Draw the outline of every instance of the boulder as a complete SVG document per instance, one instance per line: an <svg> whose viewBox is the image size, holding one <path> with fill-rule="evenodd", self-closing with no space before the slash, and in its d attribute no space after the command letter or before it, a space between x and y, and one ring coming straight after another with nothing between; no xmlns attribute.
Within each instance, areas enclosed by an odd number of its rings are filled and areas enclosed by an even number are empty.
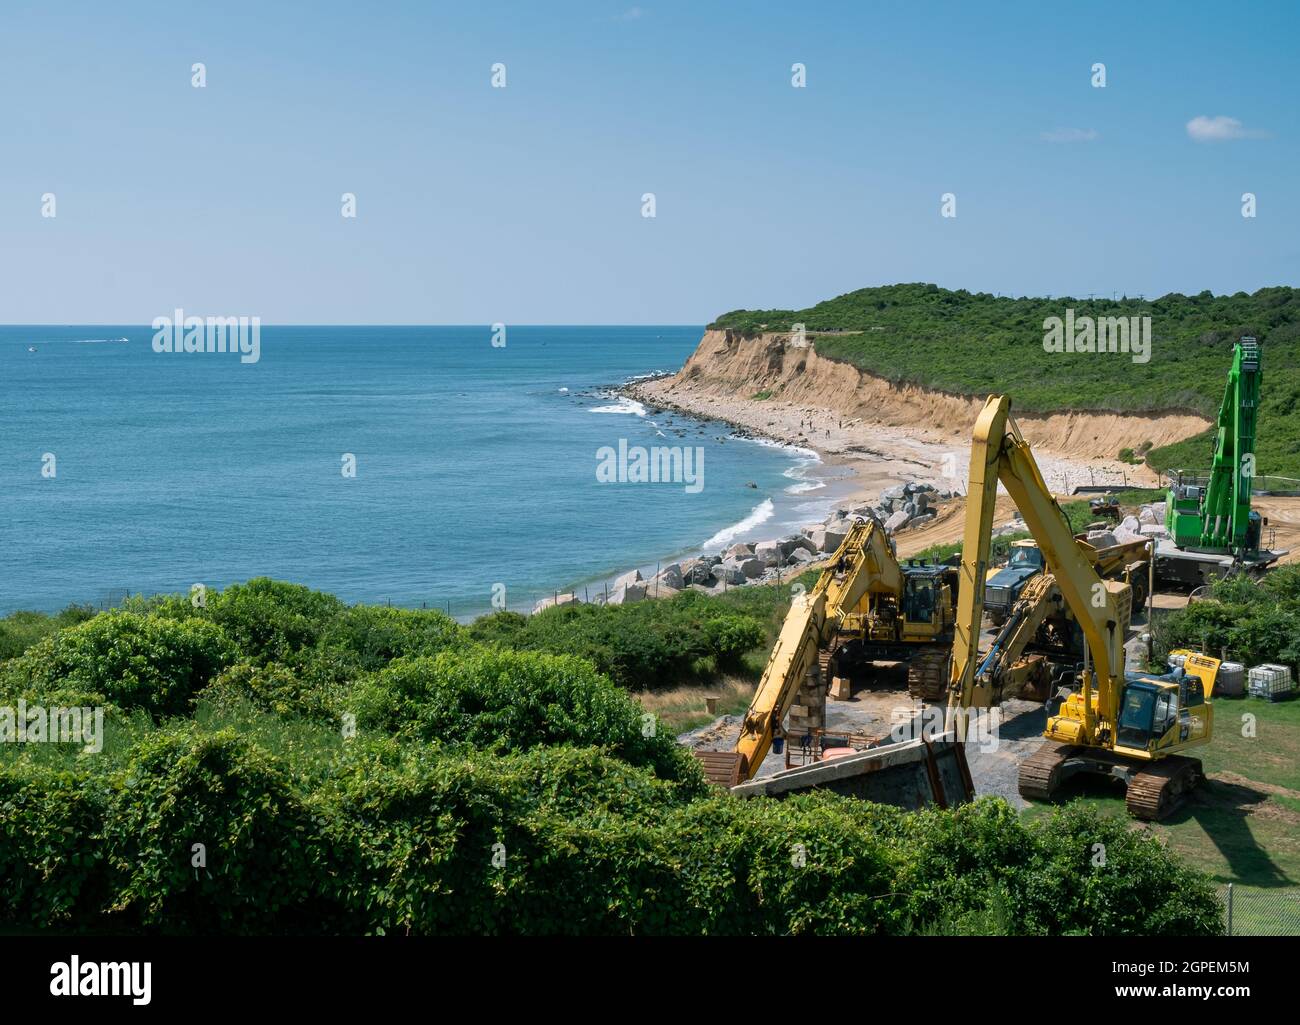
<svg viewBox="0 0 1300 1025"><path fill-rule="evenodd" d="M842 543L846 532L842 531L833 531L829 529L823 529L815 532L810 539L819 553L834 553Z"/></svg>
<svg viewBox="0 0 1300 1025"><path fill-rule="evenodd" d="M611 592L614 588L624 587L642 582L643 578L639 570L635 569L616 578L611 588Z"/></svg>
<svg viewBox="0 0 1300 1025"><path fill-rule="evenodd" d="M754 557L746 559L736 560L733 564L743 575L747 579L755 579L763 575L765 567L762 561Z"/></svg>
<svg viewBox="0 0 1300 1025"><path fill-rule="evenodd" d="M801 535L797 535L784 539L780 543L782 553L787 557L791 556L795 550L803 550L811 554L816 554L817 550L809 537Z"/></svg>
<svg viewBox="0 0 1300 1025"><path fill-rule="evenodd" d="M915 501L909 500L903 503L901 511L905 513L910 517L914 516L918 511Z"/></svg>
<svg viewBox="0 0 1300 1025"><path fill-rule="evenodd" d="M745 583L746 579L745 575L735 564L725 563L712 567L712 574L716 582L720 584L724 583L728 585L739 585Z"/></svg>
<svg viewBox="0 0 1300 1025"><path fill-rule="evenodd" d="M753 554L754 548L753 544L741 543L737 543L728 548L724 553L724 559L734 559L743 558Z"/></svg>
<svg viewBox="0 0 1300 1025"><path fill-rule="evenodd" d="M535 614L553 606L561 606L578 603L578 599L574 593L566 593L555 596L551 596L544 598L537 602L533 610Z"/></svg>
<svg viewBox="0 0 1300 1025"><path fill-rule="evenodd" d="M1150 505L1142 505L1137 516L1140 524L1151 524L1156 522L1152 509Z"/></svg>
<svg viewBox="0 0 1300 1025"><path fill-rule="evenodd" d="M814 554L802 548L796 548L790 554L788 558L788 565L798 566L807 564L816 560Z"/></svg>
<svg viewBox="0 0 1300 1025"><path fill-rule="evenodd" d="M902 528L909 521L910 517L908 513L901 510L890 515L884 524L886 531L890 532L894 532Z"/></svg>
<svg viewBox="0 0 1300 1025"><path fill-rule="evenodd" d="M609 592L606 604L611 605L618 605L636 602L642 600L646 597L646 588L645 583L628 583L616 584Z"/></svg>
<svg viewBox="0 0 1300 1025"><path fill-rule="evenodd" d="M780 564L784 556L780 542L773 540L759 542L755 545L754 557L766 567L776 566Z"/></svg>
<svg viewBox="0 0 1300 1025"><path fill-rule="evenodd" d="M1163 523L1152 523L1150 524L1143 524L1140 530L1141 535L1149 538L1162 539L1169 536L1168 532Z"/></svg>
<svg viewBox="0 0 1300 1025"><path fill-rule="evenodd" d="M1119 528L1130 533L1136 534L1139 531L1140 523L1137 517L1128 514L1120 523Z"/></svg>
<svg viewBox="0 0 1300 1025"><path fill-rule="evenodd" d="M680 589L684 586L684 576L681 565L674 563L662 568L656 579L657 583L662 587L666 586L675 590Z"/></svg>
<svg viewBox="0 0 1300 1025"><path fill-rule="evenodd" d="M923 512L918 514L909 521L907 525L907 529L914 529L923 525L934 519L936 514L932 512Z"/></svg>
<svg viewBox="0 0 1300 1025"><path fill-rule="evenodd" d="M882 500L890 500L903 498L905 490L903 485L895 485L882 491L881 496Z"/></svg>
<svg viewBox="0 0 1300 1025"><path fill-rule="evenodd" d="M913 496L913 503L917 513L923 513L929 508L930 500L927 494L923 492L919 492Z"/></svg>
<svg viewBox="0 0 1300 1025"><path fill-rule="evenodd" d="M1116 534L1108 530L1096 530L1087 532L1086 540L1089 544L1098 549L1112 547L1117 544Z"/></svg>
<svg viewBox="0 0 1300 1025"><path fill-rule="evenodd" d="M1151 508L1155 522L1162 523L1166 522L1167 510L1167 506L1165 501L1160 501L1151 503Z"/></svg>

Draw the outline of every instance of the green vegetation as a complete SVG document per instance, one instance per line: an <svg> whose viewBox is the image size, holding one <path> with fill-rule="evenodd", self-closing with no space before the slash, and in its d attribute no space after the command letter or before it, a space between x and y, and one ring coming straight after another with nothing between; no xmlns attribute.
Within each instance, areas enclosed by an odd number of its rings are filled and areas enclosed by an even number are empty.
<svg viewBox="0 0 1300 1025"><path fill-rule="evenodd" d="M745 588L719 599L696 595L623 608L556 609L523 623L496 615L463 627L439 613L345 606L328 595L261 578L194 603L177 596L129 601L126 608L52 626L27 616L15 621L36 641L0 665L0 704L78 700L107 706L104 744L97 754L72 744L0 744L0 927L12 931L292 934L313 933L503 934L507 933L732 934L961 932L1211 934L1222 928L1211 883L1126 824L1073 807L1028 823L998 799L913 814L827 794L743 801L708 788L695 760L629 692L671 676L713 673L745 661L783 613L789 588ZM1090 850L1106 843L1107 867L1090 867ZM607 660L619 682L599 671L597 658Z"/></svg>
<svg viewBox="0 0 1300 1025"><path fill-rule="evenodd" d="M1300 477L1300 325L1300 290L1282 286L1228 296L1170 294L1156 299L1014 298L942 289L932 284L901 284L855 291L802 310L732 311L709 326L750 333L786 330L802 321L809 331L851 329L861 333L816 337L818 354L849 362L888 379L964 395L1010 394L1017 410L1036 411L1067 409L1133 412L1193 411L1214 418L1221 400L1234 342L1248 334L1262 342L1264 378L1257 444L1260 472ZM1137 363L1124 354L1050 353L1043 350L1044 319L1063 316L1068 307L1080 316L1151 316L1153 340L1149 363ZM1212 437L1208 434L1145 454L1155 468L1207 468Z"/></svg>
<svg viewBox="0 0 1300 1025"><path fill-rule="evenodd" d="M1217 581L1210 586L1207 600L1198 601L1158 619L1155 625L1154 637L1160 656L1175 648L1197 648L1217 657L1223 652L1231 660L1251 665L1267 662L1286 664L1294 669L1300 661L1300 566L1288 565L1275 568L1257 583L1244 576Z"/></svg>

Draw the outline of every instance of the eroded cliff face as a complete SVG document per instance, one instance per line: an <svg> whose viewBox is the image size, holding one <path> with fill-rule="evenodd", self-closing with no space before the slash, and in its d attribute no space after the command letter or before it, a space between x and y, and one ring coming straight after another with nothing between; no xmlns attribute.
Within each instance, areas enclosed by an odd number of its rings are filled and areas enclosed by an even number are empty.
<svg viewBox="0 0 1300 1025"><path fill-rule="evenodd" d="M749 399L758 393L771 393L765 401L784 402L827 410L844 417L914 430L937 441L967 438L986 397L958 396L907 384L896 384L845 363L818 356L814 338L805 346L795 346L787 334L773 333L747 337L729 330L708 330L682 370L663 385L659 393L669 401L706 398ZM1016 418L1027 440L1059 454L1086 459L1113 459L1119 450L1149 442L1158 447L1201 433L1212 424L1207 418L1185 413L1156 415L1097 412L1017 413Z"/></svg>

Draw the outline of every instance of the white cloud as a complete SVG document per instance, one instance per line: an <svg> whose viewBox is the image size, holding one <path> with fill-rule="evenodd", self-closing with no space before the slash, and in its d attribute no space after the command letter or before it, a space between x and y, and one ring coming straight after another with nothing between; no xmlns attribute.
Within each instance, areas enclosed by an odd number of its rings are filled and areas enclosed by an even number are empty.
<svg viewBox="0 0 1300 1025"><path fill-rule="evenodd" d="M1247 129L1238 119L1222 115L1211 117L1202 115L1194 118L1186 124L1187 135L1194 141L1205 143L1251 138L1264 138L1267 133L1253 129Z"/></svg>
<svg viewBox="0 0 1300 1025"><path fill-rule="evenodd" d="M1063 143L1086 142L1094 141L1099 137L1099 133L1094 129L1064 128L1059 128L1052 131L1041 133L1041 138L1045 141L1053 143Z"/></svg>

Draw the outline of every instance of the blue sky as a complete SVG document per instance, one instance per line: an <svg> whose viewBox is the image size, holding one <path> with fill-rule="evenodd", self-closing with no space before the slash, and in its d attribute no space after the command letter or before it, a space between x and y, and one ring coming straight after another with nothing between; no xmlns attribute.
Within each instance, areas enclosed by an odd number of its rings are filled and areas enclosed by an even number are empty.
<svg viewBox="0 0 1300 1025"><path fill-rule="evenodd" d="M6 3L0 18L0 323L144 323L179 306L199 315L258 315L267 323L700 323L734 307L799 307L865 285L912 281L1015 294L1253 290L1300 279L1300 202L1297 198L1300 4L1248 4L611 3ZM1196 118L1234 118L1210 124L1232 138L1197 142L1186 127ZM507 89L491 89L491 64L507 64ZM942 193L957 195L957 218L940 218ZM1258 217L1241 217L1242 192L1258 196ZM342 193L357 195L358 217L340 217ZM191 88L193 62L207 64L207 88ZM807 88L791 88L791 64L806 64ZM656 193L657 217L641 217L642 193ZM1092 88L1090 68L1106 63L1107 88ZM41 217L42 194L56 194L57 217Z"/></svg>

